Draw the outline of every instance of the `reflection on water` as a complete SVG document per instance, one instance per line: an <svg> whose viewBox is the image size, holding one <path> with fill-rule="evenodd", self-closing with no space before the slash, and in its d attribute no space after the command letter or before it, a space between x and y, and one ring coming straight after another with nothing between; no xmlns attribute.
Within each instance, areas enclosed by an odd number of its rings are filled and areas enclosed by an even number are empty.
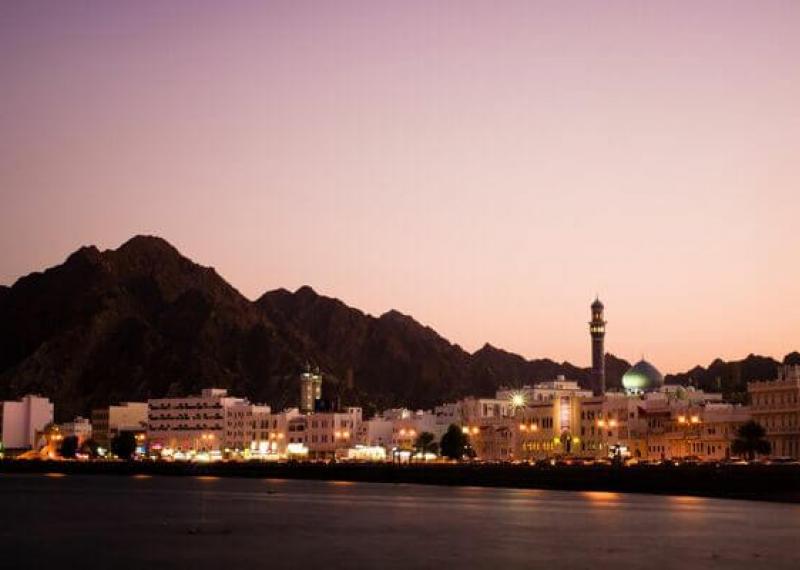
<svg viewBox="0 0 800 570"><path fill-rule="evenodd" d="M599 491L587 491L579 493L580 495L587 498L591 503L613 504L619 502L621 496L619 493Z"/></svg>
<svg viewBox="0 0 800 570"><path fill-rule="evenodd" d="M800 568L800 550L795 546L800 533L800 506L684 497L665 497L599 492L580 492L328 482L202 477L113 477L72 475L68 477L5 475L0 479L0 498L4 520L15 524L0 524L1 567L18 569L58 567L134 569L189 568L193 570L239 568L362 568L391 569L440 568L449 569L588 568L705 569Z"/></svg>

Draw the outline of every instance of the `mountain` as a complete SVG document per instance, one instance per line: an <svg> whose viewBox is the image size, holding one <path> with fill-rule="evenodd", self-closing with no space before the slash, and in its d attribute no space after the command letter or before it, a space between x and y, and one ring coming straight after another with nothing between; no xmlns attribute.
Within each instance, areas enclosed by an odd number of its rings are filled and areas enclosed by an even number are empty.
<svg viewBox="0 0 800 570"><path fill-rule="evenodd" d="M408 405L427 407L468 394L491 395L501 386L521 385L554 378L559 374L589 386L589 371L566 362L560 364L548 359L527 360L518 355L487 345L471 354L440 336L436 331L397 311L390 311L377 318L350 307L339 300L318 294L307 285L292 293L283 289L268 292L256 301L266 316L281 329L306 337L326 356L326 369L345 389L339 393L349 394L368 407L382 408L387 406ZM609 387L621 387L621 377L630 365L612 355L606 355L609 371Z"/></svg>
<svg viewBox="0 0 800 570"><path fill-rule="evenodd" d="M725 362L721 359L716 359L706 367L697 366L684 373L668 375L664 378L666 383L697 386L707 391L722 392L731 398L744 401L748 382L775 379L777 375L777 370L782 363L772 358L751 354L743 360ZM800 355L795 352L786 356L783 362L788 365L800 359Z"/></svg>
<svg viewBox="0 0 800 570"><path fill-rule="evenodd" d="M588 387L588 369L546 359L529 360L488 344L471 354L408 315L392 310L375 317L303 286L293 293L284 289L270 291L252 303L210 268L192 262L161 238L138 235L113 251L83 246L59 266L21 278L11 287L0 286L0 396L5 399L38 392L54 400L59 421L90 412L93 407L121 401L198 392L203 387L217 386L278 408L297 403L297 374L308 364L317 365L325 374L325 397L364 407L366 412L393 406L428 407L469 394L489 396L500 386L519 386L563 375ZM778 361L753 355L740 362L715 361L707 368L697 367L685 373L666 377L668 381L740 394L749 380L774 378ZM606 354L607 387L618 388L629 362ZM800 354L794 353L786 358L800 360Z"/></svg>
<svg viewBox="0 0 800 570"><path fill-rule="evenodd" d="M111 402L182 393L213 385L229 388L261 400L288 401L293 394L293 379L285 374L300 367L311 350L299 339L277 334L275 327L255 306L210 269L189 261L163 239L137 236L116 250L101 252L92 246L79 249L61 265L20 279L0 297L0 396L11 397L31 392L44 394L54 399L59 419L88 413L91 407Z"/></svg>

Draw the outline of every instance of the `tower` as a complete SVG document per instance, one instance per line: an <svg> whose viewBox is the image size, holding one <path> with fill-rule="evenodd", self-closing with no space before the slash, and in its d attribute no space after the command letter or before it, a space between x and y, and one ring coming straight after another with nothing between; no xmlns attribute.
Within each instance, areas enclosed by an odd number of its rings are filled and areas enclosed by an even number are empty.
<svg viewBox="0 0 800 570"><path fill-rule="evenodd" d="M591 312L592 318L589 323L592 346L592 356L591 383L594 394L598 396L605 394L605 358L604 341L606 321L604 319L604 305L597 297L591 306Z"/></svg>
<svg viewBox="0 0 800 570"><path fill-rule="evenodd" d="M306 370L300 377L300 412L304 414L309 414L315 411L317 403L321 398L322 380L322 376L316 368L313 372L309 365Z"/></svg>

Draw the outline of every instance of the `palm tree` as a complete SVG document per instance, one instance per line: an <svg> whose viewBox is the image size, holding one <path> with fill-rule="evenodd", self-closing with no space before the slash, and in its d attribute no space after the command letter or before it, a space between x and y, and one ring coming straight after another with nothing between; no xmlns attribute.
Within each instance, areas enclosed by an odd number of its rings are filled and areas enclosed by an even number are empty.
<svg viewBox="0 0 800 570"><path fill-rule="evenodd" d="M732 452L737 455L746 455L748 459L752 461L756 455L768 455L771 451L771 446L769 442L766 438L766 432L765 428L755 421L751 420L742 425L738 430L736 439L732 443L731 448Z"/></svg>

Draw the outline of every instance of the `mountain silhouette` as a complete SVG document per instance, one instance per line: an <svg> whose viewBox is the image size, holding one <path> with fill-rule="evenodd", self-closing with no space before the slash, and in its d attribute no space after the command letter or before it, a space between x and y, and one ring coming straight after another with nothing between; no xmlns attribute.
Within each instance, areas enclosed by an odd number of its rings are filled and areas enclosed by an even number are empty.
<svg viewBox="0 0 800 570"><path fill-rule="evenodd" d="M469 394L491 396L499 386L519 386L563 375L589 387L589 369L545 359L530 360L487 344L471 354L406 314L391 309L377 318L305 286L291 292L283 288L268 292L252 303L213 270L189 260L163 238L138 235L115 250L101 251L92 246L80 248L61 265L20 278L12 287L0 286L0 398L14 398L31 392L49 396L56 404L57 419L64 420L110 403L192 393L209 386L228 388L232 393L280 408L297 403L297 375L310 362L325 373L324 396L347 404L364 406L367 413L392 406L428 407ZM752 356L738 363L713 362L708 368L697 367L682 375L668 376L666 380L734 393L743 391L748 380L774 378L778 361ZM629 363L608 353L606 359L608 387L618 387Z"/></svg>

